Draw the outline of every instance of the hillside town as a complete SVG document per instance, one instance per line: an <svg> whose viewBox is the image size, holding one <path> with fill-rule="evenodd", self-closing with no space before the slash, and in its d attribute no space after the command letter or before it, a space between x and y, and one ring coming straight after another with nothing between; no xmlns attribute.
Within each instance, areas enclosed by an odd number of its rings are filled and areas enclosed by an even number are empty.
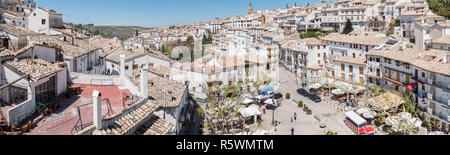
<svg viewBox="0 0 450 155"><path fill-rule="evenodd" d="M245 14L185 25L153 28L136 32L135 37L124 40L94 35L87 30L78 28L64 21L62 12L37 6L35 0L2 0L0 4L1 19L0 30L0 135L449 135L450 126L450 19L432 12L426 0L339 0L301 6L287 3L285 8L266 10L256 10L251 2Z"/></svg>

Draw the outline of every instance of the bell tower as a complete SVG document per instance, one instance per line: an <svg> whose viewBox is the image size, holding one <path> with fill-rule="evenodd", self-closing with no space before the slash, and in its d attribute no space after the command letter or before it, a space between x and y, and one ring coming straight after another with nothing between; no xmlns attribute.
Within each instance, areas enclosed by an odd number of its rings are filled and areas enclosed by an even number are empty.
<svg viewBox="0 0 450 155"><path fill-rule="evenodd" d="M252 14L253 12L253 8L252 3L249 3L248 10L248 14Z"/></svg>

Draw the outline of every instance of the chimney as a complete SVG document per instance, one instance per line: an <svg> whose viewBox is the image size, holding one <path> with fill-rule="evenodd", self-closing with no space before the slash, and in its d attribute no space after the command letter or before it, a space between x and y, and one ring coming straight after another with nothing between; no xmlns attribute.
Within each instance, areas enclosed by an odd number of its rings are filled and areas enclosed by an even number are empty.
<svg viewBox="0 0 450 155"><path fill-rule="evenodd" d="M443 59L443 63L449 63L450 59L450 54L446 54L448 55L445 55Z"/></svg>
<svg viewBox="0 0 450 155"><path fill-rule="evenodd" d="M147 78L148 72L148 67L147 65L143 65L143 67L141 69L140 81L141 97L146 98L148 98L148 86L149 88L148 80L148 76Z"/></svg>
<svg viewBox="0 0 450 155"><path fill-rule="evenodd" d="M31 61L34 62L35 54L35 47L33 45L32 50Z"/></svg>
<svg viewBox="0 0 450 155"><path fill-rule="evenodd" d="M121 78L125 78L125 56L126 55L122 54L120 56L120 76Z"/></svg>
<svg viewBox="0 0 450 155"><path fill-rule="evenodd" d="M93 97L93 118L94 126L95 126L97 130L101 130L103 126L102 123L102 118L101 101L101 93L99 91L95 90L94 91L92 95Z"/></svg>
<svg viewBox="0 0 450 155"><path fill-rule="evenodd" d="M74 37L75 39L74 35L74 31L75 30L71 29L71 35L72 41L72 45L74 45Z"/></svg>

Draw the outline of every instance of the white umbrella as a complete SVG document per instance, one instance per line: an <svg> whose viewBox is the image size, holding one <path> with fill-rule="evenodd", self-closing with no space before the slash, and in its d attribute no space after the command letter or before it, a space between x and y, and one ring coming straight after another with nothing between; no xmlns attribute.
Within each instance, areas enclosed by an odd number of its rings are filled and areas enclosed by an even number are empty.
<svg viewBox="0 0 450 155"><path fill-rule="evenodd" d="M254 98L254 99L261 100L265 98L263 95L259 95L255 97Z"/></svg>
<svg viewBox="0 0 450 155"><path fill-rule="evenodd" d="M245 104L249 104L255 101L247 98L243 100L244 105Z"/></svg>
<svg viewBox="0 0 450 155"><path fill-rule="evenodd" d="M267 100L263 103L270 104L274 104L277 103L273 101L275 100L269 99Z"/></svg>
<svg viewBox="0 0 450 155"><path fill-rule="evenodd" d="M357 109L355 112L359 115L370 112L370 110L368 108L364 107Z"/></svg>
<svg viewBox="0 0 450 155"><path fill-rule="evenodd" d="M363 117L366 119L374 119L375 118L375 114L374 116L371 112L365 112L367 113L363 113Z"/></svg>
<svg viewBox="0 0 450 155"><path fill-rule="evenodd" d="M410 113L404 112L402 112L398 114L398 118L399 117L403 119L407 119L408 120L412 118Z"/></svg>
<svg viewBox="0 0 450 155"><path fill-rule="evenodd" d="M340 89L334 89L333 91L332 89L332 94L337 95L342 95L346 93L344 92Z"/></svg>
<svg viewBox="0 0 450 155"><path fill-rule="evenodd" d="M321 85L323 84L318 83L316 83L309 86L310 89L318 89L323 86Z"/></svg>
<svg viewBox="0 0 450 155"><path fill-rule="evenodd" d="M242 97L245 98L251 98L254 97L250 94L246 94Z"/></svg>

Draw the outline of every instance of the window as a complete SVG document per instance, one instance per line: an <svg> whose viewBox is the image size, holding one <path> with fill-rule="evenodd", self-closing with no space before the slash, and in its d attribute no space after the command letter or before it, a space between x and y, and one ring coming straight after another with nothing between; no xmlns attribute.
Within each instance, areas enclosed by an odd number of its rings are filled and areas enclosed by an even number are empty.
<svg viewBox="0 0 450 155"><path fill-rule="evenodd" d="M46 20L44 19L42 19L42 25L45 25L46 24Z"/></svg>
<svg viewBox="0 0 450 155"><path fill-rule="evenodd" d="M319 59L320 57L320 52L318 55Z"/></svg>
<svg viewBox="0 0 450 155"><path fill-rule="evenodd" d="M422 72L422 77L425 78L425 76L426 76L424 72Z"/></svg>
<svg viewBox="0 0 450 155"><path fill-rule="evenodd" d="M344 71L345 71L345 64L341 64L341 70Z"/></svg>
<svg viewBox="0 0 450 155"><path fill-rule="evenodd" d="M349 72L351 72L352 74L353 70L353 66L351 65L349 65Z"/></svg>
<svg viewBox="0 0 450 155"><path fill-rule="evenodd" d="M354 52L353 54L353 58L357 57L356 56Z"/></svg>
<svg viewBox="0 0 450 155"><path fill-rule="evenodd" d="M361 75L365 74L364 73L364 68L363 67L359 67L360 76Z"/></svg>

